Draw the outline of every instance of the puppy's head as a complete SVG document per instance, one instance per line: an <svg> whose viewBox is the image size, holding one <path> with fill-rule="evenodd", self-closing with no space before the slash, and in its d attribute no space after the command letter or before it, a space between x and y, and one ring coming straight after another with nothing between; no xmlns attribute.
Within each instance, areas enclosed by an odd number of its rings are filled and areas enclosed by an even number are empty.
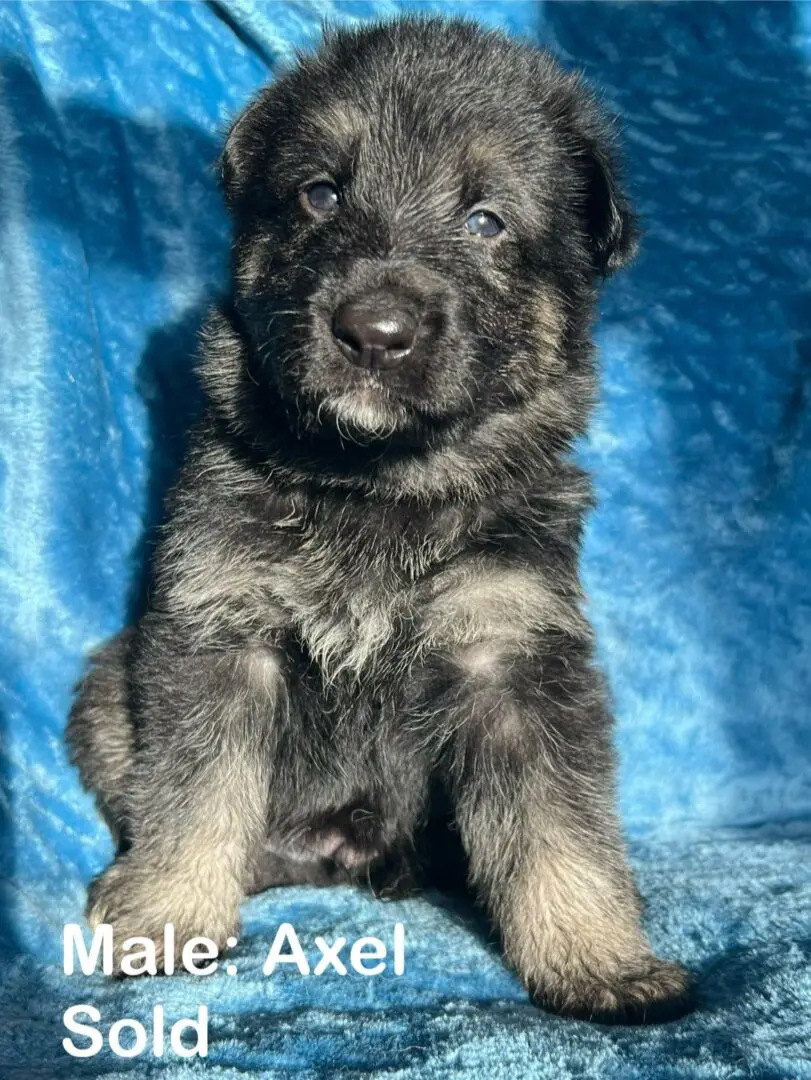
<svg viewBox="0 0 811 1080"><path fill-rule="evenodd" d="M232 127L222 158L224 188L235 226L234 272L235 310L250 344L247 364L252 416L261 418L263 396L284 402L291 425L309 435L332 435L363 444L427 445L466 430L489 412L517 407L578 359L572 344L585 332L595 281L622 265L634 251L630 214L615 178L610 143L593 102L576 78L561 71L548 55L461 21L405 20L328 35L320 50L259 95Z"/></svg>

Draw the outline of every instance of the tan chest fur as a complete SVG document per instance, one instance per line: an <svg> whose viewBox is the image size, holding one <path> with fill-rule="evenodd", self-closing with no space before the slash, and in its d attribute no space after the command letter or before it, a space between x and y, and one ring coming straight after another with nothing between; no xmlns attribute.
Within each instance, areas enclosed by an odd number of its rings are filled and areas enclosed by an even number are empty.
<svg viewBox="0 0 811 1080"><path fill-rule="evenodd" d="M200 634L215 638L219 630L250 625L260 639L291 628L329 681L340 675L363 679L383 656L404 670L436 651L453 653L467 666L484 669L494 656L523 643L545 627L556 626L578 634L586 631L577 603L554 592L539 572L494 556L467 553L452 522L445 522L435 535L415 544L396 532L374 537L350 529L336 541L335 530L303 529L281 557L271 559L254 550L217 543L210 534L185 547L179 573L167 591L168 601L182 611Z"/></svg>

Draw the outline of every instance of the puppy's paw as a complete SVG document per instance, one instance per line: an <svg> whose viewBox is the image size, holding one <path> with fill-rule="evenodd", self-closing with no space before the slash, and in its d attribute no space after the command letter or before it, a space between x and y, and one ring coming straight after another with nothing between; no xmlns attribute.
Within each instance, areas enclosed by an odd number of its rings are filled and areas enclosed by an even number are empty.
<svg viewBox="0 0 811 1080"><path fill-rule="evenodd" d="M643 966L622 972L612 978L578 977L568 980L558 975L533 982L530 986L533 1001L541 1007L559 1014L598 1023L634 1025L663 1023L675 1020L690 1012L694 1006L692 977L678 964L651 957Z"/></svg>
<svg viewBox="0 0 811 1080"><path fill-rule="evenodd" d="M395 851L373 864L369 869L368 881L374 895L378 900L391 901L403 899L416 895L420 890L420 886L413 860L403 852Z"/></svg>
<svg viewBox="0 0 811 1080"><path fill-rule="evenodd" d="M96 879L89 890L87 916L91 929L105 923L113 926L114 975L128 975L134 973L122 970L122 962L127 955L124 945L131 937L144 937L153 941L158 969L163 971L165 959L164 950L166 925L171 923L174 929L174 960L176 969L181 964L183 945L193 937L210 938L221 950L225 948L229 936L236 935L239 925L238 905L231 902L218 902L210 883L194 882L136 862L124 855Z"/></svg>
<svg viewBox="0 0 811 1080"><path fill-rule="evenodd" d="M339 866L351 875L365 873L370 864L381 857L384 849L383 827L378 815L369 807L359 805L345 807L312 822L306 835L308 847L319 857L331 859Z"/></svg>

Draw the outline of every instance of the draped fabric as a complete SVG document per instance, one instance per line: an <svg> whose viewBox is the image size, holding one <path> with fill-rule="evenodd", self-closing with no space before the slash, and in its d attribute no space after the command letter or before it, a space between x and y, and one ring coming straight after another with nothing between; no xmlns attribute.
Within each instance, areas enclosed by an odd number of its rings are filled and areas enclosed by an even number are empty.
<svg viewBox="0 0 811 1080"><path fill-rule="evenodd" d="M811 4L447 2L103 3L0 3L0 780L0 1078L216 1075L528 1078L811 1077L811 464ZM114 982L62 972L62 924L81 920L86 884L111 858L110 839L67 761L62 736L71 690L89 650L125 623L138 603L152 533L199 400L190 365L202 313L227 280L227 224L213 169L223 128L254 90L317 38L321 22L387 17L404 8L466 13L551 47L566 65L581 67L622 120L630 186L646 231L639 261L605 288L597 334L603 372L603 401L580 455L596 476L599 504L589 523L583 572L618 718L622 806L652 939L661 953L684 961L700 976L700 1009L662 1029L599 1028L534 1011L472 914L438 894L382 905L359 890L282 889L246 902L235 974ZM68 1058L62 1047L64 1009L83 1001L100 1008L103 1028L121 1017L149 1018L159 1002L170 1020L210 1009L210 1056L188 1064L173 1056ZM261 965L277 926L292 922L311 958L315 935L392 939L395 922L406 927L406 974L301 976L291 965L266 978Z"/></svg>

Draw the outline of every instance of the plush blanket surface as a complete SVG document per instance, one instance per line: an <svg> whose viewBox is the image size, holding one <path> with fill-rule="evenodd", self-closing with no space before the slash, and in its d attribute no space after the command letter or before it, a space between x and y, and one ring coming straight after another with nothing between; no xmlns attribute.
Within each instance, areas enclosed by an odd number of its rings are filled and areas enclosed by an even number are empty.
<svg viewBox="0 0 811 1080"><path fill-rule="evenodd" d="M165 1075L442 1078L811 1078L811 460L811 6L802 3L650 4L312 2L136 3L0 3L0 854L0 1076L2 1080ZM61 926L80 919L87 881L109 860L112 844L67 762L62 735L71 689L89 650L126 621L140 587L146 544L198 402L189 363L201 313L226 280L227 227L212 168L223 127L256 88L317 37L322 19L360 20L393 15L403 8L462 11L553 48L566 64L582 67L623 120L632 189L648 230L638 264L605 289L599 333L605 390L591 438L579 451L596 475L600 504L590 523L583 571L618 714L622 802L652 938L660 952L688 963L700 976L700 1008L690 1017L658 1029L601 1028L536 1012L467 911L434 894L386 906L355 890L286 889L248 901L233 974L116 983L62 972ZM185 1063L173 1055L69 1057L62 1048L62 1012L80 1001L97 1005L105 1031L119 1017L148 1017L160 1002L171 1020L210 1006L208 1059ZM395 922L406 926L406 974L302 976L294 969L263 977L263 955L282 921L293 922L310 957L316 935L391 939Z"/></svg>

